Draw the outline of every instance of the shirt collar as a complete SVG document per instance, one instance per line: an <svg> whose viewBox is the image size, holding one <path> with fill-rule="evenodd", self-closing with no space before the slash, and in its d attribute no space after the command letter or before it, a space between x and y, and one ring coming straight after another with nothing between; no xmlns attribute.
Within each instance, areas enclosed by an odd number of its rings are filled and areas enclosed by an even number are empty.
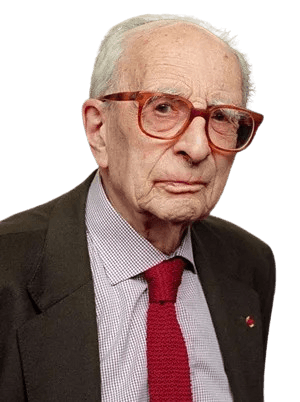
<svg viewBox="0 0 300 402"><path fill-rule="evenodd" d="M138 275L155 265L166 259L169 259L175 256L181 256L187 259L194 265L190 229L189 227L181 244L172 255L166 255L152 245L148 240L143 237L115 210L106 196L100 178L99 172L97 172L90 187L87 200L86 211L86 224L88 232L103 261L106 274L113 285Z"/></svg>

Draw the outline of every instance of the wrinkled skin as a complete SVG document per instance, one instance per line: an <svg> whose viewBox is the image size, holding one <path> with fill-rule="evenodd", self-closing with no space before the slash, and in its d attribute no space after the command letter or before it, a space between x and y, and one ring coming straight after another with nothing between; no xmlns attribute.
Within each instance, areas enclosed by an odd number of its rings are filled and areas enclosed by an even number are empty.
<svg viewBox="0 0 300 402"><path fill-rule="evenodd" d="M84 104L83 111L86 132L95 158L100 168L102 180L107 196L117 211L140 233L166 254L170 254L180 243L184 230L191 222L203 219L208 215L219 199L226 183L234 158L234 154L220 152L210 148L205 132L205 120L198 116L180 137L172 140L153 139L141 132L137 120L137 105L133 102L114 102L113 108L107 108L98 100L90 99ZM140 27L132 30L126 41L128 46L118 65L118 81L115 92L143 90L157 92L171 91L187 98L198 108L205 108L215 102L242 106L242 81L240 68L236 57L228 47L209 32L192 24L176 23L170 26L161 26L157 23L150 23L147 29Z"/></svg>

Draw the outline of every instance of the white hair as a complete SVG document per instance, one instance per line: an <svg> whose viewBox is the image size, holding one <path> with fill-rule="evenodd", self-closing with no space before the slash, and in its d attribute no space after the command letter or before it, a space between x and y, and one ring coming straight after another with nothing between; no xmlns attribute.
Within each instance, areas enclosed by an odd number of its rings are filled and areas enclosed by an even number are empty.
<svg viewBox="0 0 300 402"><path fill-rule="evenodd" d="M250 78L250 66L245 55L240 52L235 48L234 37L230 37L230 33L225 30L220 30L215 28L208 23L192 17L167 14L158 15L147 14L128 19L118 24L111 28L101 43L97 57L95 61L94 68L91 80L90 93L90 98L98 98L105 95L107 91L112 89L117 82L117 76L114 81L114 74L119 60L125 49L123 42L126 33L134 28L156 21L161 21L162 25L170 25L176 22L181 22L192 23L206 29L227 44L238 59L240 65L242 77L242 84L243 104L246 105L250 96L253 91L253 87Z"/></svg>

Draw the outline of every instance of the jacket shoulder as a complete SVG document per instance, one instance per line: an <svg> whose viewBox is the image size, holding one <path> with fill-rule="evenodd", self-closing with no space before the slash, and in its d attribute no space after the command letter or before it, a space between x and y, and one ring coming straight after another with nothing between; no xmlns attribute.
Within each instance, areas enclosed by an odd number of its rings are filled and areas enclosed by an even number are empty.
<svg viewBox="0 0 300 402"><path fill-rule="evenodd" d="M47 228L49 217L54 206L58 198L47 203L33 208L13 215L0 222L0 237L8 236L13 234L28 233L33 231L44 230Z"/></svg>
<svg viewBox="0 0 300 402"><path fill-rule="evenodd" d="M6 219L0 223L0 289L20 289L24 289L33 274L35 269L39 262L43 251L48 225L49 217L55 204L54 200L46 204L14 215Z"/></svg>
<svg viewBox="0 0 300 402"><path fill-rule="evenodd" d="M78 208L79 200L85 198L90 184L96 172L93 172L86 180L74 189L55 199L42 205L36 207L16 214L0 222L0 279L1 283L6 283L17 280L19 284L25 285L33 272L34 268L37 266L45 245L49 226L53 220L57 224L64 225L65 211Z"/></svg>
<svg viewBox="0 0 300 402"><path fill-rule="evenodd" d="M87 193L90 184L96 172L93 172L85 181L72 190L44 204L13 215L0 222L0 237L11 234L23 233L27 233L28 236L30 232L42 231L47 229L49 220L51 219L52 211L55 210L56 206L62 203L68 206L78 200L79 196Z"/></svg>
<svg viewBox="0 0 300 402"><path fill-rule="evenodd" d="M209 216L205 220L195 223L192 228L193 247L204 255L207 260L211 261L216 270L222 275L228 275L236 279L249 284L257 290L263 285L269 283L271 287L274 287L275 281L275 262L273 253L270 247L264 242L247 231L234 224L219 218Z"/></svg>
<svg viewBox="0 0 300 402"><path fill-rule="evenodd" d="M263 241L244 229L230 222L213 216L210 216L202 221L194 224L193 227L194 231L203 237L215 242L219 246L217 247L224 246L228 250L234 250L238 254L251 254L255 256L260 253L272 253L270 247Z"/></svg>

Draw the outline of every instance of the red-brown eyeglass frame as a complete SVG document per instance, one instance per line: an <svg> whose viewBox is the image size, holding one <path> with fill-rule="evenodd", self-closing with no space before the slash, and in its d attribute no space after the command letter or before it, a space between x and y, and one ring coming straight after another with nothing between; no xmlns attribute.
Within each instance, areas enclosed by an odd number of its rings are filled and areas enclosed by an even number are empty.
<svg viewBox="0 0 300 402"><path fill-rule="evenodd" d="M203 117L206 122L206 134L210 144L212 147L221 151L237 153L248 147L251 143L255 135L258 128L262 122L264 117L260 114L244 108L224 104L210 106L206 109L200 109L194 108L193 104L187 99L181 96L158 92L151 92L137 91L135 92L123 92L106 95L98 99L101 101L137 101L139 105L138 114L138 121L139 127L144 134L153 138L165 140L171 140L180 136L187 128L191 123L195 117ZM141 115L142 110L145 104L150 98L164 96L173 97L186 103L190 111L190 114L188 119L177 133L171 137L161 137L153 135L145 131L142 124ZM213 143L209 136L208 127L209 118L214 110L220 109L221 108L227 108L248 113L251 117L254 123L252 132L247 142L241 147L237 149L228 149L219 147Z"/></svg>

